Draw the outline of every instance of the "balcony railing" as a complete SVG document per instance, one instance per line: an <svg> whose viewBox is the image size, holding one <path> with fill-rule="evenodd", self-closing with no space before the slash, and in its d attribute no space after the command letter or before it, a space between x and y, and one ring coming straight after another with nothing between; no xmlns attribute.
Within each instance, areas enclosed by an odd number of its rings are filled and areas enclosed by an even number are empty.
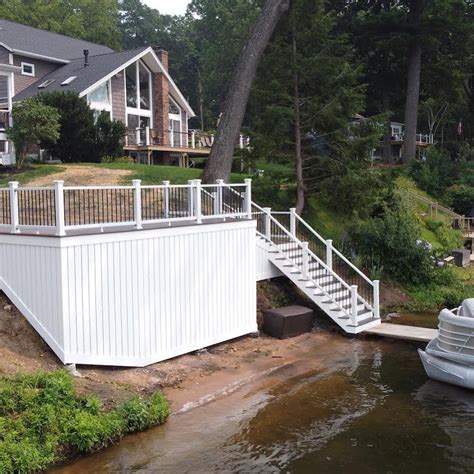
<svg viewBox="0 0 474 474"><path fill-rule="evenodd" d="M434 136L431 134L416 134L416 143L422 145L429 145L434 144ZM393 141L402 142L404 141L405 134L403 133L399 133L391 136L391 140Z"/></svg>
<svg viewBox="0 0 474 474"><path fill-rule="evenodd" d="M199 149L205 150L211 148L214 142L214 135L194 130L187 132L179 132L168 130L163 134L154 129L145 126L145 128L127 129L127 133L125 139L125 146L158 146L174 148ZM250 143L249 137L240 134L238 146L241 149L248 148Z"/></svg>
<svg viewBox="0 0 474 474"><path fill-rule="evenodd" d="M18 187L18 182L9 182L9 188L0 189L0 233L21 233L37 235L54 235L63 236L71 233L99 233L109 229L123 230L149 228L159 225L170 226L174 223L192 225L215 219L235 218L239 219L252 218L251 209L251 180L247 178L243 184L226 184L220 179L215 184L203 185L200 180L190 180L186 185L171 185L169 181L164 181L162 185L141 185L141 180L134 180L132 186L96 186L92 187L64 186L63 181L55 181L53 187Z"/></svg>

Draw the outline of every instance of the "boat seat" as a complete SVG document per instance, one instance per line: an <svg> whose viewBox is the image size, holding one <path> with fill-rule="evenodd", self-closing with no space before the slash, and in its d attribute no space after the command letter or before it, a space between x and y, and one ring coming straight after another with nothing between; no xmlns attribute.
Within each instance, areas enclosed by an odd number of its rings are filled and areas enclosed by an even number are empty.
<svg viewBox="0 0 474 474"><path fill-rule="evenodd" d="M458 314L463 317L474 318L474 298L469 298L464 300L462 304Z"/></svg>

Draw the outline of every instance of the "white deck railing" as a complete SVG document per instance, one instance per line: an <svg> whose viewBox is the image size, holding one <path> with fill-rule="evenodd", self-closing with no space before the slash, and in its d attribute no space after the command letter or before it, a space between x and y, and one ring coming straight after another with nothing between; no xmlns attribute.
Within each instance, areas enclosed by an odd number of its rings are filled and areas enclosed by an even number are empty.
<svg viewBox="0 0 474 474"><path fill-rule="evenodd" d="M134 180L131 186L64 186L64 181L55 181L53 187L19 187L17 182L10 182L8 188L0 189L0 232L38 234L64 236L70 231L95 231L101 232L106 229L130 227L136 229L142 229L144 225L167 224L182 222L200 224L207 220L221 218L252 218L251 205L251 180L247 178L243 184L227 184L220 180L210 185L203 185L200 180L191 180L185 185L173 185L168 181L164 181L162 185L142 185L140 180Z"/></svg>

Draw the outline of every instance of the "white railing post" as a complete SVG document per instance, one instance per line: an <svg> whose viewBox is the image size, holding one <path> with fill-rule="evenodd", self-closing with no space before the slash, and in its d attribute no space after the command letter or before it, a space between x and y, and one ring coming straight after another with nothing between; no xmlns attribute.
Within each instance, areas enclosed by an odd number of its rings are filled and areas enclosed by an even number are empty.
<svg viewBox="0 0 474 474"><path fill-rule="evenodd" d="M201 196L202 192L201 185L201 181L200 179L196 179L195 181L194 179L195 187L195 201L194 203L195 207L195 211L196 223L198 224L202 224L202 217Z"/></svg>
<svg viewBox="0 0 474 474"><path fill-rule="evenodd" d="M211 134L210 139L211 137L211 147L214 143L214 141L215 137L214 134Z"/></svg>
<svg viewBox="0 0 474 474"><path fill-rule="evenodd" d="M379 280L374 280L373 283L373 289L374 307L373 305L374 312L374 316L376 319L380 319L380 284Z"/></svg>
<svg viewBox="0 0 474 474"><path fill-rule="evenodd" d="M332 254L333 246L333 242L331 239L327 239L329 240L326 240L326 264L328 267L328 268L332 270L333 264L333 258Z"/></svg>
<svg viewBox="0 0 474 474"><path fill-rule="evenodd" d="M294 237L296 237L296 208L291 208L289 209L290 213L290 234Z"/></svg>
<svg viewBox="0 0 474 474"><path fill-rule="evenodd" d="M266 207L262 209L265 213L265 238L266 236L267 241L271 242L271 209L270 207Z"/></svg>
<svg viewBox="0 0 474 474"><path fill-rule="evenodd" d="M191 134L191 148L195 149L196 147L195 135L195 131L192 131Z"/></svg>
<svg viewBox="0 0 474 474"><path fill-rule="evenodd" d="M217 210L216 215L220 215L223 214L223 192L224 180L222 179L218 179L216 180L217 190Z"/></svg>
<svg viewBox="0 0 474 474"><path fill-rule="evenodd" d="M142 217L141 194L141 180L133 180L132 182L134 189L134 215L135 227L138 229L142 229Z"/></svg>
<svg viewBox="0 0 474 474"><path fill-rule="evenodd" d="M11 233L18 233L19 231L18 227L19 223L18 197L18 182L14 181L9 183L10 201L11 225Z"/></svg>
<svg viewBox="0 0 474 474"><path fill-rule="evenodd" d="M56 236L62 236L66 235L65 230L65 220L64 197L64 181L60 180L55 180L54 183L55 214L56 220Z"/></svg>
<svg viewBox="0 0 474 474"><path fill-rule="evenodd" d="M147 126L145 129L145 143L147 146L150 145L150 127Z"/></svg>
<svg viewBox="0 0 474 474"><path fill-rule="evenodd" d="M244 211L247 216L248 219L252 219L252 190L251 192L252 179L249 178L244 180L246 187L245 195L244 200Z"/></svg>
<svg viewBox="0 0 474 474"><path fill-rule="evenodd" d="M244 148L244 143L243 136L241 133L239 136L239 148L242 149Z"/></svg>
<svg viewBox="0 0 474 474"><path fill-rule="evenodd" d="M352 285L351 288L351 321L354 326L357 326L357 316L358 310L357 312L358 296L358 289L357 285Z"/></svg>
<svg viewBox="0 0 474 474"><path fill-rule="evenodd" d="M169 191L170 181L163 181L164 191L164 212L165 218L169 218Z"/></svg>
<svg viewBox="0 0 474 474"><path fill-rule="evenodd" d="M195 217L194 194L195 181L193 180L188 180L188 216L191 217Z"/></svg>
<svg viewBox="0 0 474 474"><path fill-rule="evenodd" d="M302 242L302 277L304 280L308 280L308 275L309 271L308 264L309 259L308 246L309 246L308 242Z"/></svg>
<svg viewBox="0 0 474 474"><path fill-rule="evenodd" d="M141 143L141 130L140 128L136 128L135 139L136 137L136 145L140 145Z"/></svg>

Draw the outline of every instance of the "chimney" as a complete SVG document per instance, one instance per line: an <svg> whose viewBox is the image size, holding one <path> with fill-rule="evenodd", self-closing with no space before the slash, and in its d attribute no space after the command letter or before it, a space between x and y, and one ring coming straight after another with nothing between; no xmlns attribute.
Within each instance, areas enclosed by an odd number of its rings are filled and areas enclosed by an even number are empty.
<svg viewBox="0 0 474 474"><path fill-rule="evenodd" d="M168 71L169 60L168 57L168 51L165 50L161 48L157 47L158 48L154 48L154 50L160 61L162 63L165 70Z"/></svg>
<svg viewBox="0 0 474 474"><path fill-rule="evenodd" d="M88 49L84 49L83 51L84 57L84 67L85 67L89 66L89 62L88 59L89 55L89 51Z"/></svg>

